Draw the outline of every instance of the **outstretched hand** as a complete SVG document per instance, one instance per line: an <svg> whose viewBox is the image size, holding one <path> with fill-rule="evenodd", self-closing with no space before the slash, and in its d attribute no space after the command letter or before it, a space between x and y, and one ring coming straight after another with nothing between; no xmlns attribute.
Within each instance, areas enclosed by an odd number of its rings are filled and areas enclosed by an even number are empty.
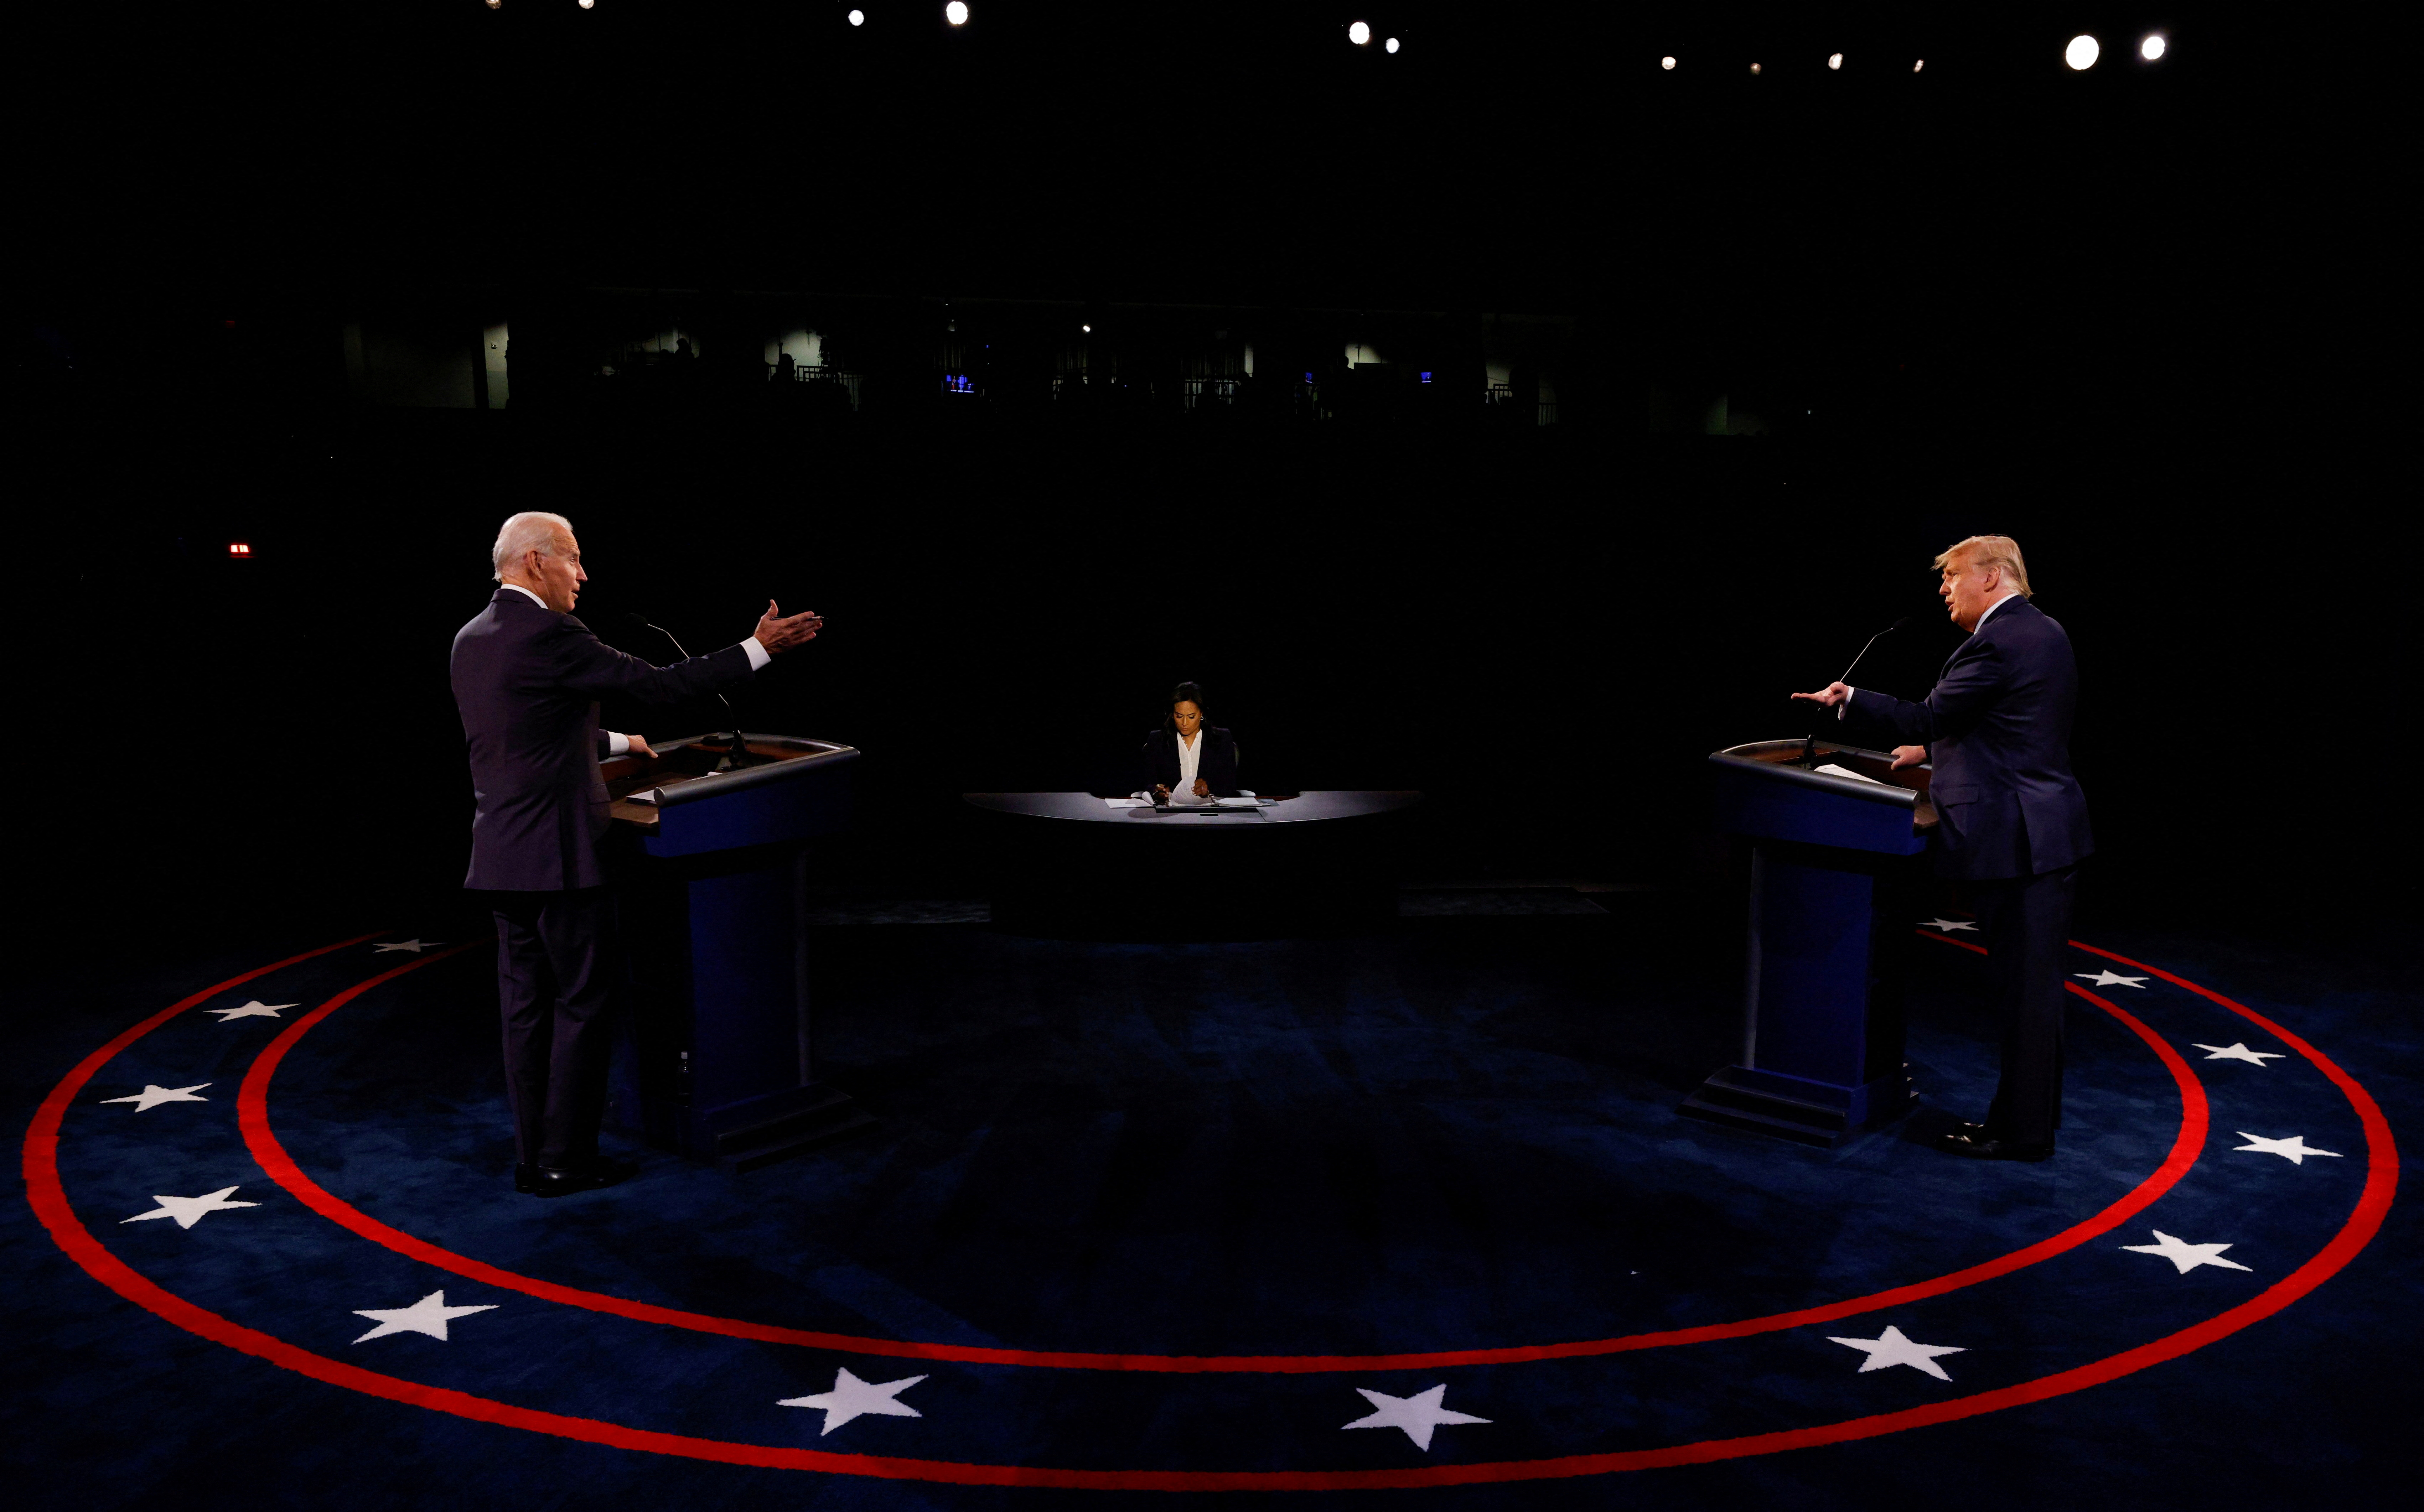
<svg viewBox="0 0 2424 1512"><path fill-rule="evenodd" d="M1792 699L1814 702L1827 708L1834 708L1848 699L1854 691L1849 685L1838 681L1816 692L1795 692L1791 695Z"/></svg>
<svg viewBox="0 0 2424 1512"><path fill-rule="evenodd" d="M770 598L768 608L756 627L755 639L771 654L780 654L815 639L824 621L812 611L783 618L775 601Z"/></svg>

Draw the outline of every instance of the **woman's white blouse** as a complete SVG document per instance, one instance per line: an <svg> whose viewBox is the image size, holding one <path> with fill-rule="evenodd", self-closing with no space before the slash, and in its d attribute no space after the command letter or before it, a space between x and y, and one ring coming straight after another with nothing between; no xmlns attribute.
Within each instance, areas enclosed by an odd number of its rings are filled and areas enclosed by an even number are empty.
<svg viewBox="0 0 2424 1512"><path fill-rule="evenodd" d="M1182 735L1177 737L1179 770L1179 778L1172 789L1174 795L1191 795L1197 776L1201 749L1204 737L1200 729L1192 740Z"/></svg>

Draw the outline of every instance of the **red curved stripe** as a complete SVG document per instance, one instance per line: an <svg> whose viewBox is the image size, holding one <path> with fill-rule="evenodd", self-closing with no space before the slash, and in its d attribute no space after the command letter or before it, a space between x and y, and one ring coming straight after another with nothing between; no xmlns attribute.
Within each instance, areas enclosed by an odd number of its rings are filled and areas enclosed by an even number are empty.
<svg viewBox="0 0 2424 1512"><path fill-rule="evenodd" d="M151 1027L213 994L278 967L262 968L185 1000L89 1056L44 1103L24 1148L29 1200L63 1250L114 1291L188 1330L332 1384L472 1419L588 1441L719 1462L950 1483L1029 1486L1077 1489L1245 1490L1380 1488L1562 1478L1712 1461L1852 1440L1977 1415L2082 1390L2192 1351L2284 1309L2344 1267L2378 1232L2395 1193L2399 1160L2386 1119L2363 1087L2313 1047L2259 1014L2205 988L2110 952L2081 947L2193 991L2267 1028L2314 1064L2350 1099L2365 1128L2368 1156L2368 1180L2349 1220L2319 1254L2255 1298L2189 1329L2096 1362L2026 1383L1906 1410L1812 1427L1640 1451L1542 1459L1379 1471L1218 1472L1076 1471L856 1456L725 1442L654 1432L528 1409L379 1375L320 1357L195 1307L144 1279L97 1243L68 1208L56 1169L56 1134L63 1108L100 1065Z"/></svg>
<svg viewBox="0 0 2424 1512"><path fill-rule="evenodd" d="M1609 1338L1523 1346L1370 1355L1198 1356L1015 1349L895 1340L793 1329L668 1308L527 1277L449 1250L382 1223L325 1190L304 1173L273 1134L265 1096L276 1069L300 1038L333 1011L409 965L346 989L292 1024L262 1053L247 1075L236 1104L246 1143L269 1176L311 1209L362 1237L428 1265L494 1286L637 1321L742 1339L867 1355L1030 1367L1158 1373L1300 1374L1439 1368L1582 1358L1738 1338L1838 1319L1939 1296L2040 1263L2114 1229L2166 1193L2193 1165L2207 1139L2209 1113L2203 1088L2183 1058L2135 1016L2073 984L2070 990L2112 1014L2152 1048L2174 1076L2182 1099L2182 1119L2171 1151L2155 1172L2106 1209L2063 1232L2009 1254L1930 1280L1824 1305L1728 1323ZM1974 944L1928 935L1974 951Z"/></svg>

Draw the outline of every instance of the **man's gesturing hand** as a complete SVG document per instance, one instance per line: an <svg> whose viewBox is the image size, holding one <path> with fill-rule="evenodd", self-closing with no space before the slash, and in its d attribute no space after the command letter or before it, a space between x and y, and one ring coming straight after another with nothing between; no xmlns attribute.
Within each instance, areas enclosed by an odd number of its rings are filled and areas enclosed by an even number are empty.
<svg viewBox="0 0 2424 1512"><path fill-rule="evenodd" d="M783 618L774 600L771 600L754 633L755 639L771 654L778 654L804 645L816 638L824 621L812 611Z"/></svg>
<svg viewBox="0 0 2424 1512"><path fill-rule="evenodd" d="M1893 748L1890 770L1897 770L1920 765L1927 760L1927 751L1924 745L1901 745Z"/></svg>
<svg viewBox="0 0 2424 1512"><path fill-rule="evenodd" d="M1791 695L1793 699L1815 702L1828 708L1832 708L1846 701L1854 690L1844 683L1839 681L1817 692L1796 692Z"/></svg>

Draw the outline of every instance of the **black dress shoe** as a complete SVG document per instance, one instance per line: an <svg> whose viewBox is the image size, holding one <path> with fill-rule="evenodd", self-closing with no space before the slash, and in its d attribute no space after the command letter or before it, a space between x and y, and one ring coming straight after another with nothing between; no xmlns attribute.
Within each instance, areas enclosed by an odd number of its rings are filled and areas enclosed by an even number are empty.
<svg viewBox="0 0 2424 1512"><path fill-rule="evenodd" d="M2039 1162L2049 1158L2055 1151L2053 1141L2026 1143L1991 1137L1982 1125L1965 1124L1960 1130L1941 1136L1936 1142L1936 1148L1942 1152L1976 1159Z"/></svg>
<svg viewBox="0 0 2424 1512"><path fill-rule="evenodd" d="M636 1174L637 1167L622 1162L600 1159L582 1168L563 1170L542 1166L534 1168L531 1194L542 1198L556 1198L572 1193L598 1189L615 1185Z"/></svg>

